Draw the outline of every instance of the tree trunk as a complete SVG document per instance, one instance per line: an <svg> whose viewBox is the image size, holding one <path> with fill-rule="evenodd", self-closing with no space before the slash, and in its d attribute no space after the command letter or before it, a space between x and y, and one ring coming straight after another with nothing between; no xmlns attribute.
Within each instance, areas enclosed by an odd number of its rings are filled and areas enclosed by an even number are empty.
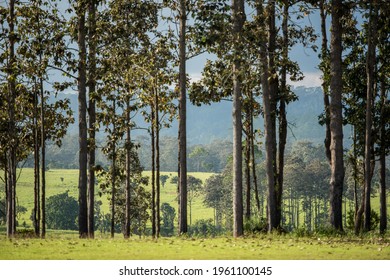
<svg viewBox="0 0 390 280"><path fill-rule="evenodd" d="M14 70L16 62L15 55L15 45L16 41L15 32L15 0L9 0L9 13L8 18L9 36L8 40L9 40L8 50L9 60L7 67L8 81L8 125L9 145L7 153L7 166L8 170L7 179L7 195L6 193L7 201L7 238L13 238L16 232L16 209L15 205L16 183L16 169L17 161L16 157L17 151L17 140L15 120L16 79L16 74Z"/></svg>
<svg viewBox="0 0 390 280"><path fill-rule="evenodd" d="M365 134L365 143L364 166L365 197L364 218L364 231L371 231L371 170L371 161L373 156L372 151L372 124L373 107L375 88L375 78L374 74L375 69L376 57L375 53L376 49L377 26L378 8L377 1L370 1L370 15L368 27L368 45L366 65L367 85L366 115Z"/></svg>
<svg viewBox="0 0 390 280"><path fill-rule="evenodd" d="M88 224L87 201L87 155L88 151L87 146L87 125L86 114L87 110L86 93L86 38L85 15L85 6L80 1L77 8L78 20L78 43L79 51L78 74L78 81L79 123L79 181L78 185L79 191L79 238L86 238L88 235Z"/></svg>
<svg viewBox="0 0 390 280"><path fill-rule="evenodd" d="M323 81L322 85L325 115L325 127L326 129L324 145L325 145L325 153L330 164L331 158L330 145L331 141L330 124L330 112L329 89L329 76L330 74L328 68L328 57L329 59L328 50L328 45L326 23L326 14L324 4L324 0L320 0L319 3L320 12L321 20L321 34L322 38L321 53L322 63L321 69L323 73Z"/></svg>
<svg viewBox="0 0 390 280"><path fill-rule="evenodd" d="M185 38L186 34L186 22L187 18L186 13L186 0L180 0L180 10L179 14L180 20L179 47L179 86L180 90L179 101L179 204L179 234L187 233L188 229L187 212L187 144L186 121L186 42Z"/></svg>
<svg viewBox="0 0 390 280"><path fill-rule="evenodd" d="M386 124L385 117L386 95L385 82L382 78L381 85L381 108L380 131L380 188L380 233L383 234L387 231L387 213L386 192L386 151L385 147L386 137Z"/></svg>
<svg viewBox="0 0 390 280"><path fill-rule="evenodd" d="M155 168L156 170L155 163L156 163L155 158L155 150L156 152L155 143L155 121L156 123L155 114L155 105L154 107L152 102L151 107L151 140L152 160L152 172L151 176L152 184L152 235L155 239L157 230L156 229L156 188L155 181L156 183L155 174Z"/></svg>
<svg viewBox="0 0 390 280"><path fill-rule="evenodd" d="M116 121L114 117L112 132L112 138L113 136L112 143L112 174L111 183L112 187L111 200L111 238L114 238L115 232L115 205L116 185L116 176L117 172L116 167ZM116 107L116 102L114 98L113 103L113 114L115 117Z"/></svg>
<svg viewBox="0 0 390 280"><path fill-rule="evenodd" d="M45 200L46 202L46 137L45 114L45 107L44 96L43 79L41 76L40 81L40 87L41 109L41 224L41 238L46 238L46 205Z"/></svg>
<svg viewBox="0 0 390 280"><path fill-rule="evenodd" d="M256 168L255 151L254 138L255 140L255 134L253 126L254 124L253 114L251 115L250 124L250 133L251 137L250 138L251 152L252 172L253 181L254 187L255 197L256 205L259 215L261 215L261 210L258 185L257 180ZM251 98L253 101L253 97L251 94Z"/></svg>
<svg viewBox="0 0 390 280"><path fill-rule="evenodd" d="M156 142L155 146L156 150L156 159L155 157L156 165L156 216L155 220L156 224L156 237L158 238L160 235L160 165L159 134L160 127L159 120L159 106L158 93L157 86L156 84L155 95L155 120L156 118L155 126L156 136L155 140Z"/></svg>
<svg viewBox="0 0 390 280"><path fill-rule="evenodd" d="M251 139L250 130L250 117L248 117L247 122L247 131L245 149L245 173L246 181L245 179L246 187L246 206L245 217L248 221L251 217L251 184L250 167L251 163L250 158L251 154L250 145L250 137ZM249 111L248 114L250 115Z"/></svg>
<svg viewBox="0 0 390 280"><path fill-rule="evenodd" d="M330 70L331 68L330 92L331 97L330 108L330 120L331 142L330 148L331 152L331 175L330 186L331 190L330 195L330 223L333 228L340 231L343 231L342 219L342 198L344 174L343 151L343 133L342 110L342 90L343 86L342 81L342 31L341 18L343 13L341 0L333 0L332 3L331 53Z"/></svg>
<svg viewBox="0 0 390 280"><path fill-rule="evenodd" d="M267 208L268 230L270 232L278 227L277 200L275 185L276 181L275 174L276 150L275 135L275 101L273 84L271 85L270 79L272 67L268 67L274 63L270 63L272 57L268 57L268 53L271 48L267 49L267 41L264 35L260 43L260 59L262 71L261 80L263 95L264 130L265 138L266 162L266 170L268 189L268 203ZM263 6L263 1L259 1L257 8L257 13L261 21L259 24L264 25L266 22ZM269 1L269 8L267 13L271 18L275 18L269 15L275 10L271 7L274 6L274 1ZM272 19L268 18L268 26L272 24ZM269 42L273 41L273 35L269 37ZM269 31L271 34L271 26Z"/></svg>
<svg viewBox="0 0 390 280"><path fill-rule="evenodd" d="M88 238L94 238L94 219L95 175L95 151L96 147L95 140L95 136L96 110L95 97L94 97L96 90L96 38L95 40L96 32L96 0L89 0L89 16L88 20L89 24L89 55L88 59L89 63L89 75L88 79L89 93L89 106L88 110L89 116L89 129L88 162Z"/></svg>
<svg viewBox="0 0 390 280"><path fill-rule="evenodd" d="M286 105L286 98L288 94L287 83L287 68L288 56L289 36L288 32L289 4L288 0L284 0L283 19L282 27L283 31L283 46L282 51L283 63L281 71L281 94L279 98L280 105L279 106L279 142L278 165L278 180L277 203L277 216L278 214L277 222L280 226L281 222L283 184L284 176L284 164L285 148L287 140L287 128Z"/></svg>
<svg viewBox="0 0 390 280"><path fill-rule="evenodd" d="M238 56L242 42L242 31L245 20L245 14L244 1L240 0L232 0L232 4L233 14L232 18L233 24L233 40L235 48L236 57L234 57L232 73L233 73L233 109L232 113L233 119L233 237L239 237L243 235L243 201L242 170L242 115L241 110L242 86L240 74L241 70L241 60Z"/></svg>
<svg viewBox="0 0 390 280"><path fill-rule="evenodd" d="M34 92L34 118L33 116L34 128L34 204L33 221L35 233L35 237L39 237L40 233L40 213L41 209L40 204L40 147L39 138L38 115L38 84L36 81Z"/></svg>
<svg viewBox="0 0 390 280"><path fill-rule="evenodd" d="M131 208L130 204L131 200L131 177L130 179L131 173L131 126L130 113L131 109L130 102L130 97L128 97L126 107L127 111L126 112L126 142L125 146L126 154L126 170L125 193L125 198L126 202L125 211L125 221L124 238L128 239L130 236L130 232L131 222L130 220Z"/></svg>

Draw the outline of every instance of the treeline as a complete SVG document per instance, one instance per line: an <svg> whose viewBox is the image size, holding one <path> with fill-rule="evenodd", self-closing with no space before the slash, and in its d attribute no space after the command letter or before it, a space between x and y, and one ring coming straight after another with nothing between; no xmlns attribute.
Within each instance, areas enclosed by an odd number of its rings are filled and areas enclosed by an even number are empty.
<svg viewBox="0 0 390 280"><path fill-rule="evenodd" d="M60 145L72 117L67 100L58 100L53 104L47 102L49 96L59 92L76 91L78 95L78 139L79 197L78 229L81 238L93 238L95 230L95 192L105 192L110 195L111 236L114 236L116 220L120 219L125 239L131 235L135 217L150 215L152 235L158 238L161 229L160 172L166 156L161 149L161 129L170 125L174 118L178 119L177 155L178 185L178 234L188 233L188 163L191 156L197 170L210 163L201 160L207 152L199 146L190 151L187 146L187 100L198 106L224 100L232 100L232 163L224 179L231 177L231 205L233 237L244 235L244 221L256 217L250 206L253 196L258 206L260 200L258 180L258 142L264 145L264 173L261 178L266 180L266 227L268 232L283 230L286 219L295 220L299 215L285 213L285 201L289 194L287 172L288 104L298 101L288 82L304 78L297 61L292 61L289 52L297 44L319 51L323 83L324 114L319 118L326 132L324 148L330 170L328 204L314 197L314 210L329 205L326 223L333 230L343 232L345 227L343 201L346 161L353 163L355 191L353 219L355 233L372 230L371 208L372 182L377 160L380 172L380 233L387 230L386 173L386 157L389 152L389 34L390 4L383 0L344 1L338 0L299 1L277 0L189 1L183 0L161 1L137 0L101 1L95 0L63 1L39 0L24 2L10 0L0 7L0 38L1 116L0 120L1 166L4 171L7 235L12 238L16 232L17 166L32 153L34 157L34 219L35 235L45 237L47 141ZM186 61L202 53L212 54L214 58L205 63L200 81L191 82L186 72ZM144 191L149 179L143 177L138 148L149 140L151 173L151 193ZM343 127L347 123L354 129L353 150L345 155ZM309 14L316 14L321 26L320 31L302 23ZM144 129L151 136L138 143L132 134L133 129ZM101 149L109 163L103 166L98 164L96 149ZM142 128L134 120L135 114L141 114L148 125ZM96 136L97 130L104 131L107 138L99 145ZM264 118L264 127L255 127L254 119ZM95 190L96 176L100 176L99 190ZM298 210L292 198L289 208ZM298 173L306 172L301 165Z"/></svg>
<svg viewBox="0 0 390 280"><path fill-rule="evenodd" d="M215 140L209 144L199 144L188 147L188 172L214 172L218 173L223 170L231 153L232 145L231 141L225 140ZM74 135L68 134L61 139L61 146L58 146L54 143L48 143L47 148L46 165L46 169L77 169L79 165L78 160L78 135ZM178 155L177 139L169 136L162 136L160 142L161 150L161 154L164 159L160 165L160 171L177 172L177 153ZM135 136L133 141L139 145L137 152L141 165L147 170L151 170L151 152L150 137L146 136ZM99 147L103 147L106 139L98 137L97 141L96 158L96 165L106 168L110 165L110 162ZM32 155L21 164L25 167L34 168L34 159Z"/></svg>

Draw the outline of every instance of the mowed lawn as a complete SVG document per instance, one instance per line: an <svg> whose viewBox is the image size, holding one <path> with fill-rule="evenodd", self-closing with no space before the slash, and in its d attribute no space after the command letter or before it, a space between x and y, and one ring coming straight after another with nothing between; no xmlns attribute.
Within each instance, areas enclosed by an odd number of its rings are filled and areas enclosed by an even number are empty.
<svg viewBox="0 0 390 280"><path fill-rule="evenodd" d="M77 233L71 234L51 233L47 239L20 239L8 240L4 235L0 237L0 260L46 260L50 259L59 260L149 260L161 259L168 260L241 260L247 259L256 260L366 260L390 260L389 238L369 237L362 238L352 237L302 237L298 238L291 235L261 235L253 237L239 238L235 239L231 237L205 238L182 238L178 237L154 239L150 238L133 238L126 240L119 235L114 239L104 238L96 238L92 240L77 239Z"/></svg>

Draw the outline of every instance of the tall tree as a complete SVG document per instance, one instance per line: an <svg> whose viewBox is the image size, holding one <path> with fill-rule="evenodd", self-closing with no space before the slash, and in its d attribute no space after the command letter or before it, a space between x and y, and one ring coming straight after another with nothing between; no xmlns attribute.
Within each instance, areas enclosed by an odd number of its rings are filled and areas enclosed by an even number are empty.
<svg viewBox="0 0 390 280"><path fill-rule="evenodd" d="M186 120L187 119L186 112L186 87L187 80L186 77L186 35L187 7L187 0L180 0L179 5L179 130L178 134L179 142L179 193L179 234L187 233L188 229L187 206L187 143Z"/></svg>
<svg viewBox="0 0 390 280"><path fill-rule="evenodd" d="M88 203L87 207L88 211L88 238L94 238L94 208L95 186L95 154L96 146L95 142L96 118L96 68L96 51L97 46L96 33L96 12L97 0L89 0L88 5L88 43L89 47L88 58L88 86L89 92L88 115L89 124L88 130L89 134L88 141L88 178L87 195Z"/></svg>
<svg viewBox="0 0 390 280"><path fill-rule="evenodd" d="M366 112L365 137L364 171L365 193L364 212L364 230L368 232L371 228L371 196L372 162L372 145L373 105L375 97L375 75L376 53L377 30L378 8L378 4L376 0L370 0L369 5L369 19L367 36L368 44L366 63L367 87Z"/></svg>
<svg viewBox="0 0 390 280"><path fill-rule="evenodd" d="M240 53L243 39L243 26L246 19L244 1L242 0L232 0L232 14L233 30L232 28L234 50L233 51L234 56L233 59L232 73L233 85L233 109L232 113L233 117L233 237L239 237L243 235L243 202L242 169L242 123L241 102L242 74Z"/></svg>
<svg viewBox="0 0 390 280"><path fill-rule="evenodd" d="M9 35L8 36L8 56L7 75L8 89L7 102L8 106L7 110L8 114L8 122L9 146L6 154L7 160L7 176L6 189L7 211L7 238L13 238L16 232L16 187L17 143L15 117L16 85L17 72L15 49L17 35L15 27L16 22L15 9L15 1L11 0L9 3L8 16Z"/></svg>
<svg viewBox="0 0 390 280"><path fill-rule="evenodd" d="M343 147L343 128L342 105L342 90L343 86L342 77L342 24L343 6L341 0L333 0L331 4L332 5L331 12L332 17L331 24L331 41L330 64L330 121L331 143L330 147L331 155L330 203L330 223L333 228L340 231L343 231L342 218L342 198L344 174Z"/></svg>
<svg viewBox="0 0 390 280"><path fill-rule="evenodd" d="M79 106L78 110L79 120L79 180L78 184L79 194L79 216L78 220L79 224L79 234L80 238L86 238L88 234L87 185L88 180L87 175L88 146L87 143L87 100L86 96L87 80L87 71L86 67L87 61L86 38L86 13L87 7L85 1L78 1L76 5L77 23L77 29L78 35L77 39L79 60L78 63L78 98Z"/></svg>

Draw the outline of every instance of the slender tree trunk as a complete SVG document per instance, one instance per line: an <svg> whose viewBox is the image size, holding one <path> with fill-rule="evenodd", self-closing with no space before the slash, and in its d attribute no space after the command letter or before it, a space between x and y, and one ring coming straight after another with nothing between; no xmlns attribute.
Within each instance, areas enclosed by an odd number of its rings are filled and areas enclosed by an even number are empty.
<svg viewBox="0 0 390 280"><path fill-rule="evenodd" d="M45 238L46 236L46 180L46 136L45 113L45 107L44 94L43 79L41 76L40 81L40 87L41 109L41 214L41 238Z"/></svg>
<svg viewBox="0 0 390 280"><path fill-rule="evenodd" d="M114 238L115 232L115 209L116 181L116 177L117 173L116 164L116 134L116 122L114 119L113 123L112 134L113 139L112 140L112 174L111 183L112 187L111 198L111 238ZM116 102L114 98L113 103L113 113L115 116L116 108Z"/></svg>
<svg viewBox="0 0 390 280"><path fill-rule="evenodd" d="M152 175L151 173L152 181L152 235L155 239L157 230L156 229L156 188L155 181L156 183L155 174L156 167L155 164L156 164L155 157L156 148L155 147L155 124L156 120L155 115L155 108L156 107L151 104L151 140L152 160Z"/></svg>
<svg viewBox="0 0 390 280"><path fill-rule="evenodd" d="M35 234L36 237L39 237L40 233L40 210L41 212L40 203L40 147L39 138L38 115L38 83L35 83L34 98L34 116L33 120L34 124L34 206L33 219Z"/></svg>
<svg viewBox="0 0 390 280"><path fill-rule="evenodd" d="M15 205L16 181L16 169L17 161L16 157L17 149L17 141L15 119L16 80L16 75L14 71L16 62L15 53L16 36L15 33L15 0L9 0L9 13L8 17L9 37L8 53L9 57L7 73L8 75L8 118L9 116L8 125L9 145L7 153L7 184L7 236L9 238L13 238L16 232L16 209Z"/></svg>
<svg viewBox="0 0 390 280"><path fill-rule="evenodd" d="M78 42L79 52L78 75L78 86L79 118L79 181L78 185L79 191L79 238L86 238L88 235L88 223L87 200L87 156L88 152L87 143L87 124L86 115L87 111L86 92L86 38L85 15L85 5L80 1L77 8L78 20Z"/></svg>
<svg viewBox="0 0 390 280"><path fill-rule="evenodd" d="M255 137L253 125L254 122L253 117L253 113L251 116L250 132L251 138L250 136L251 148L251 152L252 172L253 182L254 186L255 196L256 205L259 215L261 215L260 201L259 194L259 190L257 180L256 168L255 151L254 139ZM253 97L254 96L250 97L253 98Z"/></svg>
<svg viewBox="0 0 390 280"><path fill-rule="evenodd" d="M386 152L385 148L386 136L386 123L384 114L386 103L386 98L387 100L386 94L385 83L382 78L381 85L381 103L380 138L380 197L380 233L383 234L387 231L387 214L386 191Z"/></svg>
<svg viewBox="0 0 390 280"><path fill-rule="evenodd" d="M160 235L160 165L159 134L160 127L159 114L159 106L158 91L156 86L155 101L155 111L156 127L155 125L156 136L155 140L156 142L155 146L156 150L156 203L156 235L157 239Z"/></svg>
<svg viewBox="0 0 390 280"><path fill-rule="evenodd" d="M89 89L89 105L88 110L89 120L88 167L88 238L94 238L94 233L95 229L94 225L95 221L94 222L95 182L95 148L96 150L95 137L96 110L95 97L94 97L96 90L96 38L95 40L96 32L96 0L89 0L89 15L88 19L89 27L89 51L88 55L89 67L88 85Z"/></svg>
<svg viewBox="0 0 390 280"><path fill-rule="evenodd" d="M330 109L330 119L331 141L330 149L331 151L331 175L330 186L331 190L330 195L330 223L333 228L340 231L343 231L342 218L342 198L344 174L343 151L343 133L342 110L342 104L341 100L343 87L342 82L342 30L341 19L343 12L342 0L333 0L332 2L331 57L330 66L331 70L330 91L331 96Z"/></svg>
<svg viewBox="0 0 390 280"><path fill-rule="evenodd" d="M325 114L325 127L326 129L324 145L325 145L325 153L330 164L331 158L330 145L331 141L330 124L330 112L329 89L329 74L330 76L328 65L329 65L328 60L329 59L328 50L327 30L326 21L326 13L324 5L326 1L322 0L319 3L320 12L321 20L321 35L322 39L321 50L321 57L322 61L321 62L322 66L321 69L323 73L323 84L322 82L323 95Z"/></svg>
<svg viewBox="0 0 390 280"><path fill-rule="evenodd" d="M233 62L233 109L232 113L233 119L233 237L239 237L243 235L243 197L242 174L242 120L241 105L242 92L241 73L241 59L238 54L242 43L242 31L245 20L245 14L244 1L240 0L232 0L232 4L233 14L232 18L233 24L233 41L235 46L235 50L236 55Z"/></svg>
<svg viewBox="0 0 390 280"><path fill-rule="evenodd" d="M186 38L185 40L186 32L186 22L187 18L186 13L186 0L180 0L180 16L179 49L179 86L180 90L179 103L179 204L179 234L187 233L188 229L187 212L187 143L186 120Z"/></svg>
<svg viewBox="0 0 390 280"><path fill-rule="evenodd" d="M371 161L373 156L372 152L372 120L375 89L375 73L376 54L375 56L376 48L377 26L378 8L377 1L373 1L370 1L370 15L368 29L368 45L366 66L367 84L366 116L365 135L365 156L364 161L365 169L364 167L365 196L364 219L364 231L371 231L371 173Z"/></svg>
<svg viewBox="0 0 390 280"><path fill-rule="evenodd" d="M247 122L247 132L246 136L245 153L245 173L246 181L245 179L246 187L246 206L245 217L248 221L251 217L251 184L250 167L251 163L250 159L251 153L250 147L251 149L250 140L251 137L250 132L250 117L248 117ZM250 114L249 111L248 114Z"/></svg>
<svg viewBox="0 0 390 280"><path fill-rule="evenodd" d="M287 127L286 98L288 94L287 83L287 70L288 56L289 36L288 29L289 7L289 1L285 0L284 3L282 28L283 30L283 42L282 55L284 63L283 63L281 71L281 94L279 100L280 103L279 108L279 142L278 165L278 182L277 201L278 215L277 222L280 226L281 223L282 205L282 199L284 175L284 164L285 148L287 140Z"/></svg>
<svg viewBox="0 0 390 280"><path fill-rule="evenodd" d="M126 200L125 213L125 223L124 238L128 239L130 236L130 231L131 223L130 219L131 211L131 204L130 206L131 198L131 143L131 126L130 113L131 109L130 102L130 96L127 100L126 121L127 125L126 126L126 142L125 146L126 154L126 170L125 193Z"/></svg>
<svg viewBox="0 0 390 280"><path fill-rule="evenodd" d="M354 175L354 194L355 212L355 221L359 210L358 199L358 193L357 191L358 183L357 156L357 148L356 150L357 144L357 138L356 129L357 128L353 127L353 152L354 162L353 167L354 171L353 177Z"/></svg>

